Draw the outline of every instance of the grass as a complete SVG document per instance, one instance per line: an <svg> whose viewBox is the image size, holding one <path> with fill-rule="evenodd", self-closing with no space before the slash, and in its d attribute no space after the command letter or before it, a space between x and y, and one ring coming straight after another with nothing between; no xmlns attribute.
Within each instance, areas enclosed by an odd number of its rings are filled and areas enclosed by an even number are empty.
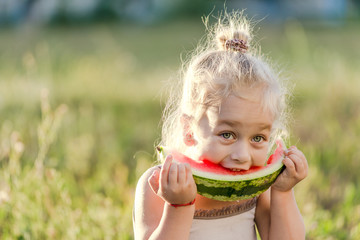
<svg viewBox="0 0 360 240"><path fill-rule="evenodd" d="M180 63L180 54L192 49L203 33L201 22L184 21L149 27L109 24L102 24L82 27L39 29L29 27L0 30L0 181L0 239L133 239L131 216L136 181L145 170L153 164L153 148L160 135L159 123L166 89L164 82L175 76ZM291 141L304 151L310 164L310 175L296 187L297 202L305 220L308 239L360 239L360 200L359 183L360 152L357 141L360 135L360 100L358 93L360 86L358 81L360 58L358 24L347 24L335 27L313 26L302 25L297 22L289 22L280 26L260 25L259 33L263 50L285 69L284 75L294 83L293 114Z"/></svg>

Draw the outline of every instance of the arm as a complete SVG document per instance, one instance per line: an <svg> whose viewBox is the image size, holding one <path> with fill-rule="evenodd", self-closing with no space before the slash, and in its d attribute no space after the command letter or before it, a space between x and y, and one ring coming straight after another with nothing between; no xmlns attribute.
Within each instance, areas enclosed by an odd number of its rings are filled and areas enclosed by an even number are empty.
<svg viewBox="0 0 360 240"><path fill-rule="evenodd" d="M302 217L300 212L297 206L294 194L292 190L285 192L279 191L271 188L271 205L270 203L271 214L270 239L305 239L305 229Z"/></svg>
<svg viewBox="0 0 360 240"><path fill-rule="evenodd" d="M181 204L190 202L196 197L196 186L192 177L190 167L187 165L172 163L171 158L167 158L161 170L156 167L149 169L140 179L137 186L135 198L134 219L134 225L135 239L184 239L188 239L189 234L195 208L193 205L175 208L168 203Z"/></svg>
<svg viewBox="0 0 360 240"><path fill-rule="evenodd" d="M297 206L293 191L293 188L296 184L307 176L308 168L306 159L302 152L295 147L291 147L287 153L285 158L283 161L286 167L284 171L278 178L270 190L267 191L261 195L258 201L258 206L255 218L262 239L274 239L278 240L283 239L305 239L305 229L301 214Z"/></svg>

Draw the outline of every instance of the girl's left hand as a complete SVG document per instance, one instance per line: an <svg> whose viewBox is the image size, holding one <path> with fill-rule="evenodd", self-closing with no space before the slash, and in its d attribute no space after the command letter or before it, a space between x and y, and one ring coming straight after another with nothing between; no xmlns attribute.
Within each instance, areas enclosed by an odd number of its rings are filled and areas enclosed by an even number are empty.
<svg viewBox="0 0 360 240"><path fill-rule="evenodd" d="M306 158L303 153L294 146L293 146L288 149L288 151L285 155L283 162L286 167L284 171L280 174L275 182L272 186L272 189L284 192L291 190L295 185L306 177L308 173L308 164Z"/></svg>

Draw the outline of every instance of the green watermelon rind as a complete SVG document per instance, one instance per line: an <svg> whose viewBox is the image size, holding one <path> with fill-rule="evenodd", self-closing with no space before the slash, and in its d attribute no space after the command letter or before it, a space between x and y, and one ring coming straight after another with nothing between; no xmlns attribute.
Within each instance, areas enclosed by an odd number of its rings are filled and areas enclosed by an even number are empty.
<svg viewBox="0 0 360 240"><path fill-rule="evenodd" d="M276 180L278 176L283 170L286 166L282 166L281 168L274 172L268 175L255 179L236 182L232 181L222 181L199 177L200 176L193 175L197 188L198 193L203 196L212 199L222 201L233 201L238 200L249 199L257 196L266 191Z"/></svg>

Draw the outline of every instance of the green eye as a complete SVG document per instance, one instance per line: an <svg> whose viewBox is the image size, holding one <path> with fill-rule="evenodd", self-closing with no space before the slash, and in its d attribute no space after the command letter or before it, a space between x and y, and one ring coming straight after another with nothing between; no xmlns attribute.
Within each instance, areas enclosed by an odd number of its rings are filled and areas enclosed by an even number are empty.
<svg viewBox="0 0 360 240"><path fill-rule="evenodd" d="M221 136L226 139L230 139L232 136L232 134L230 133L222 133Z"/></svg>
<svg viewBox="0 0 360 240"><path fill-rule="evenodd" d="M253 139L254 142L258 142L257 143L262 141L263 139L263 137L261 136L255 136Z"/></svg>

